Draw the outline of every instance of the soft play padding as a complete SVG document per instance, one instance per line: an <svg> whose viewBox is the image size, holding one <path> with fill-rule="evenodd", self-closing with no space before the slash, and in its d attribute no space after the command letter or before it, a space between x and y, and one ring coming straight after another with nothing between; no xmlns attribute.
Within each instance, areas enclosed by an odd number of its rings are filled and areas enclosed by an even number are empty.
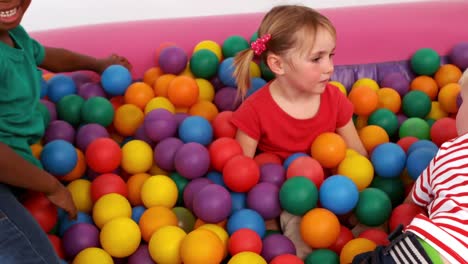
<svg viewBox="0 0 468 264"><path fill-rule="evenodd" d="M453 46L461 41L468 41L468 17L466 13L468 9L468 1L464 0L454 1L420 2L400 4L384 4L360 7L344 7L319 10L331 19L337 29L337 50L335 60L336 65L355 65L406 60L418 49L425 47L433 48L442 55L447 54ZM173 42L190 52L198 42L209 39L222 44L223 40L232 35L240 35L249 39L258 26L263 14L252 14L232 15L138 21L114 23L33 32L30 34L45 45L65 47L80 52L97 56L106 56L112 51L128 57L134 67L134 77L139 78L149 68L154 65L155 52L160 43ZM352 71L361 71L363 76L379 69L367 69L363 73L359 66ZM350 75L350 71L342 74Z"/></svg>

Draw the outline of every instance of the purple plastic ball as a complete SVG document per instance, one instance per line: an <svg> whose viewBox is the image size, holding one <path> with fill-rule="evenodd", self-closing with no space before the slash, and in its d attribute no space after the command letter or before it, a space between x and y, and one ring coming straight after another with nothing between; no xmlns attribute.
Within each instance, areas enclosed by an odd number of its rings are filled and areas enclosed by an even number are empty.
<svg viewBox="0 0 468 264"><path fill-rule="evenodd" d="M185 113L177 113L174 115L177 122L177 126L179 126L185 119L186 118L190 116L189 114Z"/></svg>
<svg viewBox="0 0 468 264"><path fill-rule="evenodd" d="M84 84L90 82L92 82L92 77L88 72L78 71L70 74L71 79L72 78L76 85L76 87L79 87Z"/></svg>
<svg viewBox="0 0 468 264"><path fill-rule="evenodd" d="M54 103L49 101L45 99L41 99L40 102L45 105L49 112L50 116L50 122L57 120L57 114L56 107Z"/></svg>
<svg viewBox="0 0 468 264"><path fill-rule="evenodd" d="M75 131L74 129L69 123L62 120L55 120L51 122L50 122L47 128L46 129L44 136L44 142L45 144L49 142L57 139L61 139L73 144L75 140Z"/></svg>
<svg viewBox="0 0 468 264"><path fill-rule="evenodd" d="M171 46L165 48L160 52L158 62L161 69L164 73L169 74L173 74L177 75L184 71L187 65L188 57L185 51L181 48L177 46Z"/></svg>
<svg viewBox="0 0 468 264"><path fill-rule="evenodd" d="M220 81L222 80L218 79L220 78L216 76L211 79L210 78L210 83L212 84L215 89L215 91L217 91L226 86Z"/></svg>
<svg viewBox="0 0 468 264"><path fill-rule="evenodd" d="M179 139L174 137L169 137L159 142L154 149L154 160L156 165L160 168L164 170L169 172L175 170L174 164L174 160L175 154L180 147L185 144Z"/></svg>
<svg viewBox="0 0 468 264"><path fill-rule="evenodd" d="M268 163L264 164L260 167L260 182L266 182L275 184L276 186L280 188L284 182L286 178L286 172L284 168L281 164Z"/></svg>
<svg viewBox="0 0 468 264"><path fill-rule="evenodd" d="M78 91L78 95L85 99L86 100L92 97L99 96L106 98L106 94L103 88L97 83L90 82L86 83L82 84L84 85L79 86Z"/></svg>
<svg viewBox="0 0 468 264"><path fill-rule="evenodd" d="M281 209L279 197L279 187L278 187L272 183L264 182L256 185L248 192L247 199L247 206L252 209L256 211L266 220L277 218L281 214Z"/></svg>
<svg viewBox="0 0 468 264"><path fill-rule="evenodd" d="M195 142L192 142L182 145L175 154L174 163L177 172L182 176L188 179L192 179L201 177L207 173L210 166L210 157L207 148L200 144Z"/></svg>
<svg viewBox="0 0 468 264"><path fill-rule="evenodd" d="M454 46L449 55L450 61L457 66L463 71L468 68L468 42L462 42Z"/></svg>
<svg viewBox="0 0 468 264"><path fill-rule="evenodd" d="M261 256L268 262L277 256L285 254L289 254L296 255L296 249L292 241L287 237L281 234L271 234L266 237L263 241L263 247L261 252Z"/></svg>
<svg viewBox="0 0 468 264"><path fill-rule="evenodd" d="M139 126L134 135L135 139L141 140L147 143L151 146L154 146L155 144L148 136L145 131L144 126L144 124L143 124Z"/></svg>
<svg viewBox="0 0 468 264"><path fill-rule="evenodd" d="M191 211L193 211L193 202L195 194L208 185L213 184L213 182L206 178L197 178L187 183L187 184L184 189L183 194L183 198L185 206L185 207Z"/></svg>
<svg viewBox="0 0 468 264"><path fill-rule="evenodd" d="M240 104L240 100L236 100L237 98L237 91L235 88L229 87L225 87L216 92L214 99L214 103L220 112L225 111L233 111L237 109Z"/></svg>
<svg viewBox="0 0 468 264"><path fill-rule="evenodd" d="M381 82L380 86L383 87L392 88L397 91L400 95L400 96L404 96L409 90L410 83L408 79L405 76L405 75L399 72L393 72L384 76L384 77Z"/></svg>
<svg viewBox="0 0 468 264"><path fill-rule="evenodd" d="M128 260L127 264L156 264L152 259L149 252L148 247L148 245L144 244L140 244L140 245L136 251L128 258Z"/></svg>
<svg viewBox="0 0 468 264"><path fill-rule="evenodd" d="M203 188L197 193L194 195L193 204L193 211L197 217L207 223L217 223L227 219L231 212L232 205L231 196L229 192L226 188L216 184L209 184Z"/></svg>
<svg viewBox="0 0 468 264"><path fill-rule="evenodd" d="M89 124L86 124L79 128L76 134L76 145L81 151L85 152L88 145L93 141L98 138L102 138L103 137L108 138L109 134L107 130L101 125L93 123Z"/></svg>
<svg viewBox="0 0 468 264"><path fill-rule="evenodd" d="M398 113L400 114L397 114L397 117L399 126L401 126L402 123L408 119L408 117L402 113Z"/></svg>
<svg viewBox="0 0 468 264"><path fill-rule="evenodd" d="M165 109L160 108L151 111L147 114L145 118L143 123L146 134L150 139L156 142L160 141L166 138L176 136L178 126L174 114Z"/></svg>
<svg viewBox="0 0 468 264"><path fill-rule="evenodd" d="M62 238L62 243L64 252L69 258L73 258L75 256L84 249L91 247L100 247L99 230L94 225L87 223L77 223L68 228L65 232Z"/></svg>

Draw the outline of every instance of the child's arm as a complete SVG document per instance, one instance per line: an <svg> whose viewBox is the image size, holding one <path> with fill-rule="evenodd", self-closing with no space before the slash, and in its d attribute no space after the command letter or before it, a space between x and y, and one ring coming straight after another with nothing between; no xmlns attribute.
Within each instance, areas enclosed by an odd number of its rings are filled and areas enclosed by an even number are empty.
<svg viewBox="0 0 468 264"><path fill-rule="evenodd" d="M42 192L46 194L51 202L67 211L73 219L76 215L76 208L69 192L56 178L43 170L35 166L24 159L4 143L0 142L0 157L9 157L0 159L0 182L13 186L35 191Z"/></svg>
<svg viewBox="0 0 468 264"><path fill-rule="evenodd" d="M129 69L131 69L131 65L126 58L116 55L115 54L103 59L99 59L70 51L62 48L45 47L45 56L43 61L40 67L49 71L54 72L69 72L81 70L88 70L93 71L100 74L109 66L113 64L119 64L124 66Z"/></svg>
<svg viewBox="0 0 468 264"><path fill-rule="evenodd" d="M346 143L348 147L355 150L362 155L366 157L368 156L368 154L361 140L355 127L352 118L347 124L342 127L338 128L337 129L337 133L342 136Z"/></svg>
<svg viewBox="0 0 468 264"><path fill-rule="evenodd" d="M239 143L241 146L243 150L245 156L252 157L252 158L255 156L256 150L258 143L259 142L249 136L245 133L240 130L238 130L236 135L236 139Z"/></svg>

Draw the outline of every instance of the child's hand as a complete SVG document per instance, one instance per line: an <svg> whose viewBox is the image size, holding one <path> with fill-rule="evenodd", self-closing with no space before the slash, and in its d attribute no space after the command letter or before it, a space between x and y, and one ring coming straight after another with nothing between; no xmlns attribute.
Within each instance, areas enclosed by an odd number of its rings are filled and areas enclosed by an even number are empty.
<svg viewBox="0 0 468 264"><path fill-rule="evenodd" d="M68 189L60 183L58 183L57 187L54 191L49 194L46 194L48 199L55 205L65 210L68 214L70 218L71 219L75 219L77 214L77 208L76 208L71 195Z"/></svg>
<svg viewBox="0 0 468 264"><path fill-rule="evenodd" d="M98 60L98 73L100 74L108 67L116 64L121 65L125 67L129 70L133 69L132 68L132 66L126 58L118 55L117 54L113 54L109 56L109 57L101 59Z"/></svg>

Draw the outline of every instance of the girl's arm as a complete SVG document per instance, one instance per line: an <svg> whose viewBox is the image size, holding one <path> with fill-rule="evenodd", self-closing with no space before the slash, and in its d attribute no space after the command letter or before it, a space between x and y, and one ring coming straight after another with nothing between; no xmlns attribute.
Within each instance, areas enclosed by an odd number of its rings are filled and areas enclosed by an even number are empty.
<svg viewBox="0 0 468 264"><path fill-rule="evenodd" d="M127 59L123 57L114 54L106 58L100 59L66 50L67 49L49 47L45 47L45 56L43 61L40 67L47 70L51 72L69 72L81 70L88 70L93 71L100 74L109 66L115 64L119 64L124 66L129 69L131 69L131 66Z"/></svg>
<svg viewBox="0 0 468 264"><path fill-rule="evenodd" d="M337 129L337 133L341 136L342 136L348 147L355 150L362 155L366 157L368 156L368 154L360 138L352 120L352 118L347 124L342 127L338 128Z"/></svg>
<svg viewBox="0 0 468 264"><path fill-rule="evenodd" d="M244 155L253 158L255 155L257 146L259 142L249 136L245 133L240 130L237 130L236 139L239 143L243 149Z"/></svg>

